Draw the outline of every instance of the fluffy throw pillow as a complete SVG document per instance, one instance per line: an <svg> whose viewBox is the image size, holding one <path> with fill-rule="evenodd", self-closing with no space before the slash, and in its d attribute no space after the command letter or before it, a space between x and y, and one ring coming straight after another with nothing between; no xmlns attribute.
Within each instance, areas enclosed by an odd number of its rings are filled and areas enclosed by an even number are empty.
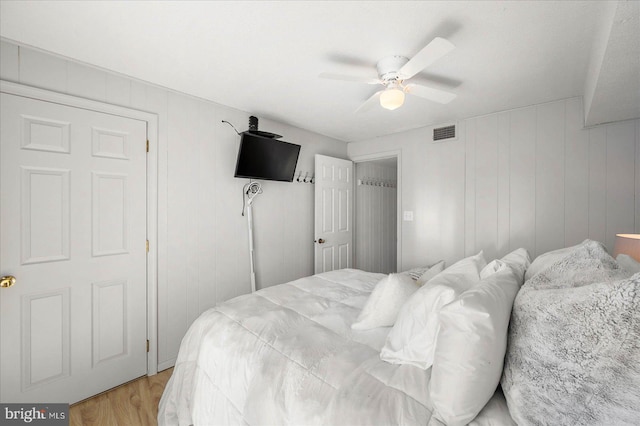
<svg viewBox="0 0 640 426"><path fill-rule="evenodd" d="M515 299L510 326L507 354L501 382L512 418L520 425L547 424L568 425L637 424L640 414L640 280L640 274L629 277L630 273L619 268L601 244L586 240L570 253L526 282Z"/></svg>
<svg viewBox="0 0 640 426"><path fill-rule="evenodd" d="M618 254L616 260L621 268L632 273L636 273L640 272L640 263L631 257L627 255L623 254Z"/></svg>
<svg viewBox="0 0 640 426"><path fill-rule="evenodd" d="M430 395L434 408L434 415L449 426L466 425L477 416L494 394L501 378L507 342L507 333L513 302L522 282L510 267L499 261L500 269L487 277L440 310L440 328L435 349L431 376Z"/></svg>
<svg viewBox="0 0 640 426"><path fill-rule="evenodd" d="M576 248L580 246L580 244L570 247L550 251L540 255L534 260L526 271L525 276L525 281L526 281L556 262L569 254Z"/></svg>
<svg viewBox="0 0 640 426"><path fill-rule="evenodd" d="M402 306L418 289L415 281L405 274L391 274L379 281L370 295L363 309L359 315L356 322L352 324L352 329L357 330L366 330L386 326L390 326L394 325L399 311Z"/></svg>
<svg viewBox="0 0 640 426"><path fill-rule="evenodd" d="M434 348L439 327L438 313L441 307L451 302L459 295L470 288L479 281L479 272L487 264L481 251L476 255L461 260L434 277L417 291L402 308L395 324L388 336L380 355L382 360L396 364L410 364L426 370L432 365Z"/></svg>
<svg viewBox="0 0 640 426"><path fill-rule="evenodd" d="M433 278L445 269L445 261L439 261L431 267L425 272L420 276L416 282L417 285L421 287L422 286Z"/></svg>
<svg viewBox="0 0 640 426"><path fill-rule="evenodd" d="M600 281L608 280L614 277L619 277L620 268L617 262L610 256L602 243L586 239L583 243L573 247L569 253L562 256L554 263L548 266L541 272L536 274L523 285L522 292L533 290L541 290L565 287L577 287Z"/></svg>

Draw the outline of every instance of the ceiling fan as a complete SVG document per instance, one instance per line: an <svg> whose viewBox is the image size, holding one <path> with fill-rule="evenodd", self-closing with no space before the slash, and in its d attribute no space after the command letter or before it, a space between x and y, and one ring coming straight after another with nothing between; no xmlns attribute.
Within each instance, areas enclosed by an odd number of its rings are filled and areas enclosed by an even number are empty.
<svg viewBox="0 0 640 426"><path fill-rule="evenodd" d="M443 104L451 102L456 96L452 93L412 83L405 83L412 77L454 49L455 45L443 38L437 37L410 59L403 56L394 55L381 59L377 64L378 79L347 75L328 73L321 73L319 77L329 79L383 85L385 88L375 93L361 105L355 112L365 112L378 103L385 109L392 110L398 108L404 103L405 93Z"/></svg>

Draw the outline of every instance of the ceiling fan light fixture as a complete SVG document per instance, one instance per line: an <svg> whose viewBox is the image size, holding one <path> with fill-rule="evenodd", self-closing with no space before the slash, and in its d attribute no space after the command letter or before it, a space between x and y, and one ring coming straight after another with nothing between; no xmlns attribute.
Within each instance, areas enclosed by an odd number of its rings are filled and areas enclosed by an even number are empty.
<svg viewBox="0 0 640 426"><path fill-rule="evenodd" d="M404 104L405 93L434 102L442 104L447 104L456 98L456 94L422 85L408 82L408 80L455 48L453 44L444 38L436 37L409 60L406 56L395 55L382 58L376 65L378 79L330 73L321 73L319 77L324 78L347 81L353 81L371 84L379 84L385 87L371 96L354 111L357 113L368 111L379 102L380 106L388 110L395 110Z"/></svg>
<svg viewBox="0 0 640 426"><path fill-rule="evenodd" d="M388 110L394 110L398 108L403 105L405 96L404 92L400 89L394 86L395 87L390 87L382 92L380 95L380 105L384 108Z"/></svg>

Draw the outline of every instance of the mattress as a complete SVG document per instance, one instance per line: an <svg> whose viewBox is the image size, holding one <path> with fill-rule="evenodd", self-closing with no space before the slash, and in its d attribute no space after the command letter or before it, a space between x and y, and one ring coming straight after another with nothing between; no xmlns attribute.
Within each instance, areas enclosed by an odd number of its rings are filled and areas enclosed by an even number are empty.
<svg viewBox="0 0 640 426"><path fill-rule="evenodd" d="M391 327L383 327L366 331L356 331L351 328L373 288L384 275L351 269L344 269L320 274L264 289L249 295L240 296L203 313L192 325L183 339L173 374L166 387L159 406L158 425L243 425L386 424L425 425L430 422L433 409L429 399L430 369L424 370L411 365L393 365L380 360L379 354ZM474 422L478 425L512 425L502 394L497 394Z"/></svg>

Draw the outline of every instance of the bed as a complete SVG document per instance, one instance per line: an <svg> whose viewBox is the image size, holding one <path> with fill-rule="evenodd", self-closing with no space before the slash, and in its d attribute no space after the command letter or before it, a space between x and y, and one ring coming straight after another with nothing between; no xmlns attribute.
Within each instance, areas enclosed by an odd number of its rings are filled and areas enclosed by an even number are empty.
<svg viewBox="0 0 640 426"><path fill-rule="evenodd" d="M402 295L396 281L388 285L395 293L382 293L381 285L389 276L352 269L338 270L307 277L232 299L204 313L193 323L182 342L175 368L159 404L158 425L349 425L366 424L439 425L444 424L515 425L499 383L500 379L511 391L519 389L517 379L503 377L503 362L507 348L507 330L513 301L523 281L530 262L521 248L515 259L507 257L487 263L481 253L461 261L465 264L431 272L430 280ZM437 344L430 348L431 365L411 361L411 355L392 347L393 334L414 327L424 333L422 319L407 326L412 300L417 307L418 295L444 275L446 279L438 295L441 324L437 330ZM393 320L396 324L359 328L353 324L362 323L365 311L374 312L374 321L388 306L372 305L373 296L396 305ZM465 268L475 271L477 277L469 287L450 289L460 282ZM475 309L472 322L460 321L460 313L469 308ZM393 274L408 290L407 274ZM478 314L488 302L492 314ZM506 358L512 372L519 369ZM632 283L636 287L640 279L639 273ZM619 274L609 279L629 278ZM400 330L399 324L404 317L404 329ZM638 413L632 409L626 415Z"/></svg>

